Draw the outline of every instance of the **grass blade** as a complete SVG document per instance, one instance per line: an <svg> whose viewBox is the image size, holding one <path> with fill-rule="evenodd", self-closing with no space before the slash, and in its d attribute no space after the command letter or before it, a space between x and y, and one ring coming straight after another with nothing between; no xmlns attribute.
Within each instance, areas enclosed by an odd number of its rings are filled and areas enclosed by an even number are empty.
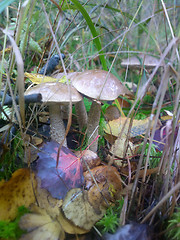
<svg viewBox="0 0 180 240"><path fill-rule="evenodd" d="M98 34L92 21L86 10L84 8L79 2L80 1L75 0L71 0L75 5L78 10L80 11L87 23L92 34L94 39L93 40L95 44L98 51L99 51L100 55L99 57L102 64L104 70L107 70L107 66L103 53L101 44L100 40L98 36Z"/></svg>

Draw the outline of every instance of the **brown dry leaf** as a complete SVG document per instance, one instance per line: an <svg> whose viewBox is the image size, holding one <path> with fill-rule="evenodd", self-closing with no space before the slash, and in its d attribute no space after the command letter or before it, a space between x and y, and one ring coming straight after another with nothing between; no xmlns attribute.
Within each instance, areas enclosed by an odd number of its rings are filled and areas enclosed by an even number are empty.
<svg viewBox="0 0 180 240"><path fill-rule="evenodd" d="M117 198L118 194L121 190L122 188L122 181L119 173L115 167L111 166L101 166L94 168L89 172L87 171L84 175L86 183L86 187L88 190L88 200L91 205L92 205L96 212L97 213L99 213L99 206L102 206L106 208L113 202L118 199ZM92 175L96 181L96 185L93 180Z"/></svg>
<svg viewBox="0 0 180 240"><path fill-rule="evenodd" d="M120 167L120 170L121 174L122 174L126 176L130 175L129 174L129 167L127 161L123 161L122 163L122 160L115 160L115 165L118 167ZM137 163L139 162L130 160L130 164L131 174L132 172L136 173L135 172L137 168Z"/></svg>
<svg viewBox="0 0 180 240"><path fill-rule="evenodd" d="M122 130L123 129L122 135L127 135L129 127L130 122L130 118L122 117L119 118L114 120L113 120L106 124L106 128L104 129L106 133L111 134L114 136L118 137ZM147 119L139 120L133 120L132 127L130 133L130 137L133 137L138 136L145 133L146 130L148 126L149 120L149 118L145 118ZM127 122L124 128L124 126L126 119L127 121Z"/></svg>
<svg viewBox="0 0 180 240"><path fill-rule="evenodd" d="M20 239L21 240L37 240L41 239L46 240L56 240L60 239L61 240L65 239L65 234L60 224L57 220L53 219L47 214L46 210L40 208L34 205L32 209L35 213L25 214L27 215L22 216L19 225L21 229L28 231L28 233L23 235Z"/></svg>
<svg viewBox="0 0 180 240"><path fill-rule="evenodd" d="M97 214L100 214L101 210L101 207L108 208L115 200L116 199L114 194L116 193L116 190L115 190L113 185L106 182L103 182L96 185L95 184L89 189L88 194L88 200L91 205Z"/></svg>
<svg viewBox="0 0 180 240"><path fill-rule="evenodd" d="M121 189L122 187L122 183L120 175L116 168L112 166L99 166L92 169L91 172L86 171L84 174L84 176L86 183L86 188L89 189L93 184L94 186L94 181L92 177L92 174L95 179L97 183L107 182L114 185L114 188L118 187L118 189Z"/></svg>
<svg viewBox="0 0 180 240"><path fill-rule="evenodd" d="M39 153L39 149L38 147L43 141L43 139L35 136L31 136L27 134L24 137L25 154L25 156L23 160L26 163L31 163L36 160L38 156L37 155L38 151Z"/></svg>
<svg viewBox="0 0 180 240"><path fill-rule="evenodd" d="M67 218L72 221L75 225L86 230L90 230L96 222L102 218L106 210L101 206L99 206L99 213L97 214L93 207L91 205L88 201L87 191L83 191L78 188L74 188L76 189L71 189L67 194L64 200L62 207L63 212L66 218Z"/></svg>
<svg viewBox="0 0 180 240"><path fill-rule="evenodd" d="M117 100L122 108L130 108L131 104L127 101L126 100L121 98L122 97L118 97ZM113 104L116 104L116 102L113 102ZM132 88L131 91L132 92L133 92ZM124 85L125 85L125 84L124 83Z"/></svg>
<svg viewBox="0 0 180 240"><path fill-rule="evenodd" d="M158 173L159 169L159 167L158 167L151 169L147 169L146 174L146 176L149 176L153 174ZM140 170L138 178L139 177L140 178L144 176L144 169L142 169L143 170Z"/></svg>
<svg viewBox="0 0 180 240"><path fill-rule="evenodd" d="M117 138L117 137L114 136L110 134L105 133L107 134L104 134L105 139L112 145L113 143L114 145L114 143Z"/></svg>
<svg viewBox="0 0 180 240"><path fill-rule="evenodd" d="M18 207L24 205L25 207L29 207L30 205L31 204L35 202L35 198L34 194L36 191L36 187L37 185L34 173L30 173L30 171L31 170L23 168L25 169L19 169L13 173L12 177L9 181L0 183L0 220L13 220L16 216Z"/></svg>

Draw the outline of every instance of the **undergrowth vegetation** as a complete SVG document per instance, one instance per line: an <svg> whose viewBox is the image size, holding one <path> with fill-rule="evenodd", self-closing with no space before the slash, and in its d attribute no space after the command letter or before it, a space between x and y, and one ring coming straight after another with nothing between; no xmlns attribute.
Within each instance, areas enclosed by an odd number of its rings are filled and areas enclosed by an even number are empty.
<svg viewBox="0 0 180 240"><path fill-rule="evenodd" d="M127 190L123 196L123 200L108 209L104 217L95 226L103 234L107 232L114 233L118 227L130 221L149 224L155 226L155 239L165 238L176 240L180 239L180 213L177 207L180 200L180 153L180 131L179 127L180 115L180 58L179 54L180 38L180 8L178 1L162 0L136 1L96 1L92 0L88 1L69 0L65 1L39 0L24 1L10 0L3 0L0 4L0 93L1 100L0 109L0 179L8 180L16 169L30 166L32 156L28 147L38 148L32 139L35 135L46 141L50 138L49 129L49 122L44 120L48 108L43 105L26 104L24 98L24 92L32 83L30 79L24 76L24 72L37 73L54 54L65 54L65 59L61 59L56 71L65 73L78 72L93 69L102 69L110 72L120 80L134 95L134 99L123 96L113 102L101 102L101 115L99 124L98 153L103 161L107 155L111 158L110 164L114 164L121 173L121 166L126 162L129 169L121 175L124 186L131 185L131 189ZM130 136L130 129L127 134L129 140L133 142L133 153L121 156L110 150L115 141L120 138L123 131L111 142L105 129L111 116L118 120L119 116L133 120L143 120L148 119L148 123L143 133L138 136ZM68 143L70 148L83 150L87 148L88 142L86 135L86 128L78 129L76 111L74 107L72 107L72 123L66 115L64 119L66 127L70 130ZM21 235L6 234L7 230L4 223L0 221L0 228L3 227L4 231L0 236L6 239L17 239ZM87 114L91 107L91 99L83 98ZM110 108L115 107L119 114L116 118L112 109L108 115L106 110ZM16 230L20 215L9 227ZM11 99L11 104L6 105L7 96ZM150 63L145 62L148 57L152 57ZM26 134L30 135L27 145ZM136 56L136 62L129 62ZM122 64L125 59L130 63ZM122 162L119 166L115 160ZM127 128L125 122L123 129ZM157 146L160 141L164 143ZM161 229L162 234L157 230Z"/></svg>

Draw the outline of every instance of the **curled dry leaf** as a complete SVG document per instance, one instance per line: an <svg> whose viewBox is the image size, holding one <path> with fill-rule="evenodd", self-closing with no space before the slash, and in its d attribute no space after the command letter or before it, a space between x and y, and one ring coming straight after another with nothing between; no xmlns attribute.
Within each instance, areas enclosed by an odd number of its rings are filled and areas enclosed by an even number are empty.
<svg viewBox="0 0 180 240"><path fill-rule="evenodd" d="M31 204L35 202L35 198L34 194L36 191L36 185L37 185L34 173L30 173L30 169L18 169L18 170L14 172L10 180L6 182L1 181L0 186L0 193L1 191L0 198L0 220L13 220L16 216L18 207L24 205L25 207L29 207L30 205Z"/></svg>
<svg viewBox="0 0 180 240"><path fill-rule="evenodd" d="M91 205L88 200L87 191L83 191L79 188L74 188L76 189L71 189L67 194L64 200L62 207L63 212L66 218L70 220L77 226L86 230L90 230L96 222L102 218L106 210L101 206L99 206L99 213L97 214L93 207Z"/></svg>
<svg viewBox="0 0 180 240"><path fill-rule="evenodd" d="M90 150L86 150L82 151L79 151L75 152L76 156L81 159L82 166L83 168L83 172L87 170L87 164L90 169L95 167L99 165L101 161L97 154L97 153L94 152Z"/></svg>
<svg viewBox="0 0 180 240"><path fill-rule="evenodd" d="M120 193L122 189L122 182L119 173L115 167L111 166L99 166L95 168L93 168L90 173L88 171L84 174L86 185L86 189L88 189L88 200L89 202L93 207L96 213L99 213L100 209L99 205L100 206L106 208L113 202L118 199ZM95 179L96 181L96 185L93 180ZM95 178L93 179L92 176L93 176Z"/></svg>
<svg viewBox="0 0 180 240"><path fill-rule="evenodd" d="M106 182L113 185L115 190L121 190L122 186L122 182L119 173L115 167L111 166L99 166L97 167L92 169L91 172L88 172L88 171L84 173L84 176L86 184L86 188L88 189L94 185L95 184L93 179L92 176L92 174L97 183L101 183Z"/></svg>

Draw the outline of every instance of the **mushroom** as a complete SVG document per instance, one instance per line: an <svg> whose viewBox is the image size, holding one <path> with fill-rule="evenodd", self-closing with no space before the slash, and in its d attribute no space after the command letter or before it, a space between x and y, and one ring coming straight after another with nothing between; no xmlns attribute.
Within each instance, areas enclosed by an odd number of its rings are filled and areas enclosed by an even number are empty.
<svg viewBox="0 0 180 240"><path fill-rule="evenodd" d="M121 65L122 67L126 67L134 69L141 69L143 65L146 69L152 69L156 67L159 63L159 60L156 58L155 57L143 54L139 54L138 56L135 56L122 60ZM163 64L160 64L160 66L163 66Z"/></svg>
<svg viewBox="0 0 180 240"><path fill-rule="evenodd" d="M103 100L108 101L112 101L116 99L119 95L126 95L133 96L133 94L117 79L114 75L103 70L87 70L86 72L80 73L76 75L72 78L72 85L81 93L87 96L93 100L94 100L88 115L87 132L88 144L92 142L93 142L91 146L90 145L90 150L96 152L97 150L98 145L97 141L93 141L97 138L98 134L98 129L101 111L101 104L97 100L101 101Z"/></svg>
<svg viewBox="0 0 180 240"><path fill-rule="evenodd" d="M81 132L83 128L86 127L87 127L87 114L83 99L82 100L76 103L75 106L76 113L77 117L77 120L79 125L79 129ZM60 73L52 75L55 78L60 79L60 81L63 81L63 77L67 76L66 82L67 80L67 79L71 81L76 77L74 76L77 76L82 73L78 72L70 72L69 74L68 72L66 76L64 73Z"/></svg>
<svg viewBox="0 0 180 240"><path fill-rule="evenodd" d="M40 93L42 96L42 102L47 105L48 105L49 109L50 122L51 130L51 138L61 144L63 140L65 135L65 129L60 109L61 104L62 105L68 105L70 101L69 93L67 84L58 82L45 82L47 83L42 83L33 87L29 89L25 92L25 95ZM71 95L72 103L76 103L82 100L81 96L73 86L71 89ZM67 143L65 139L63 146L67 146Z"/></svg>

